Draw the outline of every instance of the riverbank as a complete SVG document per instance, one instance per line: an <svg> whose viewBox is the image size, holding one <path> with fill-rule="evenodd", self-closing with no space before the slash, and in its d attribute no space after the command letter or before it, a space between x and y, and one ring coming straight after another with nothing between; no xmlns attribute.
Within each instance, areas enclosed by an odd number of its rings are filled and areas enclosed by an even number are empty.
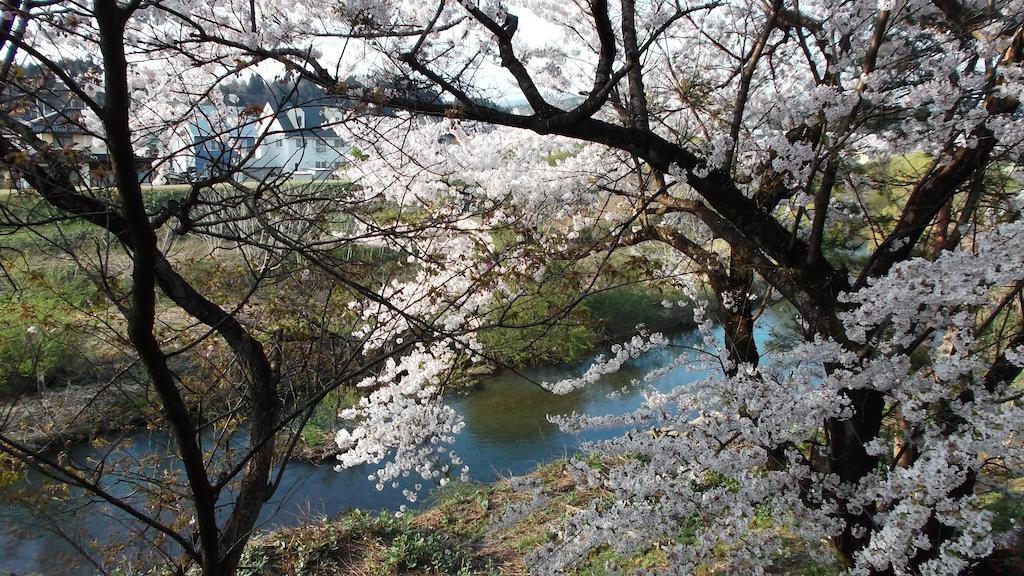
<svg viewBox="0 0 1024 576"><path fill-rule="evenodd" d="M373 514L356 510L335 520L317 519L303 526L269 532L253 539L246 550L243 576L388 576L401 574L519 576L532 573L530 568L538 561L537 552L542 545L559 541L562 521L576 512L613 503L613 494L586 485L581 474L573 473L573 466L615 466L623 462L575 462L565 459L542 465L532 473L487 484L452 484L437 494L435 504L413 515ZM655 572L671 568L665 550L697 536L700 528L682 521L679 534L675 538L652 542L636 554L625 556L606 548L595 550L565 574L575 576L602 576L648 570ZM828 542L806 542L777 527L766 525L754 528L770 532L780 545L772 574L799 576L830 576L842 574L843 567ZM1024 543L1019 529L1000 539L1000 548L981 570L1004 576L1024 576ZM743 573L722 558L713 558L694 574L708 576ZM990 508L1004 526L1020 517L1021 511L1002 504ZM1011 483L1018 498L1024 494L1024 478Z"/></svg>
<svg viewBox="0 0 1024 576"><path fill-rule="evenodd" d="M519 328L492 328L482 331L480 335L485 362L470 367L452 379L446 389L448 396L472 395L486 381L505 371L523 372L545 367L569 369L607 350L610 346L631 338L640 330L675 335L689 333L695 329L692 306L679 304L684 296L674 289L642 283L633 283L598 291L585 297L577 304L571 317L561 318L555 323ZM295 459L316 463L330 461L337 453L333 435L343 423L336 416L337 412L358 401L358 396L342 392L329 395L336 400L322 403L337 409L320 410L307 423L294 455ZM511 324L522 322L529 323L550 312L546 306L551 303L549 294L539 300L530 301L519 309L520 317L506 319ZM661 305L666 299L674 304L670 307Z"/></svg>
<svg viewBox="0 0 1024 576"><path fill-rule="evenodd" d="M699 334L685 332L672 337L673 346L647 353L590 386L565 395L553 395L535 384L578 376L586 363L548 365L519 371L503 370L482 380L470 393L445 396L445 401L466 423L451 448L460 456L475 482L488 483L532 472L539 463L550 462L577 452L583 442L605 440L615 431L596 430L574 435L561 430L547 418L547 414L620 414L631 409L648 387L633 384L645 374L675 362L678 355L698 342ZM69 576L90 576L96 572L81 553L82 548L103 555L107 549L121 549L120 560L152 565L140 550L113 548L124 544L124 536L119 529L122 515L101 503L88 504L74 493L63 499L46 498L38 502L43 508L25 507L15 502L0 508L0 549L11 553L0 559L0 575L5 570L21 574L65 574ZM377 491L367 477L376 470L372 465L336 471L333 466L296 462L285 468L273 500L266 505L260 521L261 528L268 531L321 525L320 517L335 519L353 509L393 512L406 503L400 488L412 488L412 480L396 489ZM71 445L62 451L76 462L151 462L158 466L174 465L174 439L154 426L121 433L105 442ZM9 479L2 494L38 494L50 481L35 470L20 468ZM679 368L649 383L661 391L701 378L701 373ZM48 519L57 521L55 525L77 527L70 544L64 536L46 529ZM204 450L212 446L216 436L203 436ZM451 512L457 518L469 517L470 512ZM324 414L336 414L333 406L324 406ZM102 523L93 520L100 516L113 519ZM398 538L398 529L387 528Z"/></svg>
<svg viewBox="0 0 1024 576"><path fill-rule="evenodd" d="M611 493L585 485L572 470L573 463L565 459L544 465L529 475L503 480L489 485L461 484L442 490L433 506L413 516L374 515L357 511L332 521L322 519L300 527L274 531L255 538L248 547L244 563L246 576L316 576L424 574L481 574L499 576L518 576L530 573L530 567L540 559L535 555L542 545L558 541L562 519L594 505L599 508L612 503ZM665 548L686 540L685 530L678 540L651 543L646 549L627 557L605 548L592 553L568 573L580 576L592 576L669 568ZM825 543L808 544L780 531L781 554L778 563L786 568L776 573L824 576L840 573L840 566ZM709 575L736 573L726 562L711 562L699 574Z"/></svg>
<svg viewBox="0 0 1024 576"><path fill-rule="evenodd" d="M268 504L261 526L269 531L257 536L244 576L304 574L364 575L371 574L523 574L530 563L529 554L557 537L559 521L593 504L606 505L611 495L575 482L563 457L579 452L582 443L613 437L617 431L597 430L574 435L561 431L547 419L546 414L620 414L633 408L647 387L632 384L650 371L675 363L676 355L699 344L699 333L673 335L672 347L647 353L582 390L565 395L552 395L534 384L578 375L582 365L552 365L516 372L505 370L483 379L472 393L446 397L446 402L465 420L466 428L454 447L480 484L451 484L431 501L431 507L396 520L391 513L405 502L397 488L378 492L366 479L372 466L336 471L331 467L298 462L287 469L275 501ZM59 537L45 538L37 534L39 522L33 511L15 512L14 518L0 514L0 524L32 532L4 534L0 530L0 548L14 551L14 558L0 559L0 574L6 569L20 574L65 572L77 576L95 573ZM606 575L605 561L621 567L657 566L664 547L675 541L655 542L637 558L619 558L600 550L575 569L577 575ZM136 433L115 449L134 458L166 456L173 448L173 440L155 429ZM82 522L93 531L81 535L83 541L105 545L118 542L117 523L96 524L87 520L104 511L71 502L74 510L66 523ZM702 379L702 373L684 367L665 374L649 384L662 391ZM990 508L1007 521L1024 521L1018 497L994 499ZM821 556L792 547L791 566L779 573L819 575L832 574L815 565L800 569L800 558ZM69 449L69 456L85 462L111 448L77 446ZM39 491L36 477L13 488ZM384 511L384 517L347 511L356 508ZM727 566L711 566L706 574L728 572ZM768 328L760 328L757 341L767 342ZM616 463L588 461L583 464L602 466ZM66 558L56 562L57 550L63 550ZM1024 483L1016 491L1024 494Z"/></svg>
<svg viewBox="0 0 1024 576"><path fill-rule="evenodd" d="M567 460L560 460L543 466L528 476L503 480L490 485L454 483L442 490L433 506L415 515L373 514L356 510L334 520L319 519L304 526L274 531L255 537L247 548L243 561L245 576L328 576L363 574L378 576L397 574L454 574L523 575L528 573L525 555L548 537L549 525L576 504L581 504L595 495L576 487L566 469Z"/></svg>
<svg viewBox="0 0 1024 576"><path fill-rule="evenodd" d="M117 248L95 266L109 267L109 279L98 285L87 264L66 258L64 252L87 253L90 245L103 239L89 223L78 221L57 221L33 231L15 229L4 241L13 254L3 268L15 290L0 292L0 432L32 446L85 442L115 432L130 434L139 427L163 428L159 398L148 392L147 377L126 345L124 319L112 301L117 299L130 258ZM479 335L487 359L485 373L458 378L468 388L500 367L522 368L580 361L600 348L632 336L638 323L650 330L674 333L694 327L688 310L661 306L662 301L678 302L684 296L667 281L650 281L627 255L615 254L598 268L586 261L552 262L550 275L541 282L524 277L495 296L493 308ZM353 326L347 295L339 293L336 279L297 258L281 263L272 282L249 277L247 255L233 247L196 236L184 236L167 245L167 257L195 288L218 303L238 303L237 318L254 324L253 335L267 344L277 329L284 332L282 396L297 404L335 380L332 370L344 342L316 342L327 332L345 335ZM219 338L207 338L206 330L164 296L157 299L158 335L181 382L182 397L197 420L217 420L233 411L242 400L233 367L236 359ZM416 269L402 253L355 243L338 256L349 276L376 290L378 282L408 276ZM339 403L325 402L302 431L295 457L316 462L332 458ZM27 194L0 195L3 209L24 220L51 218L51 209ZM152 211L179 198L185 189L173 186L147 189L146 202ZM396 218L392 207L380 205L366 215L386 223ZM50 237L62 239L59 251L45 239ZM307 319L310 308L318 309L319 320ZM351 390L341 387L338 396L345 396Z"/></svg>
<svg viewBox="0 0 1024 576"><path fill-rule="evenodd" d="M69 386L64 388L50 389L38 394L0 403L4 434L23 445L36 449L49 445L63 445L89 441L105 434L124 430L143 425L156 417L147 407L145 387L127 382L115 385L108 383Z"/></svg>
<svg viewBox="0 0 1024 576"><path fill-rule="evenodd" d="M578 362L602 348L631 336L639 323L649 330L677 333L693 328L692 313L688 308L665 308L660 305L662 298L680 296L666 293L664 289L640 284L633 284L602 291L585 298L570 319L562 319L551 325L517 329L495 328L482 335L488 362L469 369L453 390L457 394L472 390L482 378L490 376L501 368L524 369L541 365ZM85 373L52 380L43 392L26 391L12 398L0 400L0 417L3 431L17 441L33 447L91 441L110 433L148 425L159 425L160 413L155 403L148 402L142 373L130 378L115 378L94 384L82 384ZM342 402L324 402L324 409L307 423L292 458L315 463L330 460L336 454L333 438L338 425L336 413L356 400L346 388L333 395L344 398ZM199 399L207 413L238 400L227 390L222 398L206 396ZM526 315L540 314L543 307L535 302ZM196 367L182 364L177 368L185 372L193 371ZM113 365L117 359L106 357L103 362Z"/></svg>

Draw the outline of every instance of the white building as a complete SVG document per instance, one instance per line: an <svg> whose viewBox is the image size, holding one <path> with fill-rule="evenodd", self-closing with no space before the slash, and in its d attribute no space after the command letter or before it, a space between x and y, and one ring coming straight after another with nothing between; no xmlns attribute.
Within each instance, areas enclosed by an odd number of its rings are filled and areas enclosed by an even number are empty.
<svg viewBox="0 0 1024 576"><path fill-rule="evenodd" d="M275 108L269 101L265 106L259 123L256 149L251 160L247 164L247 170L257 174L270 172L284 174L292 174L296 177L329 178L337 168L343 165L350 147L330 125L323 106L300 106Z"/></svg>

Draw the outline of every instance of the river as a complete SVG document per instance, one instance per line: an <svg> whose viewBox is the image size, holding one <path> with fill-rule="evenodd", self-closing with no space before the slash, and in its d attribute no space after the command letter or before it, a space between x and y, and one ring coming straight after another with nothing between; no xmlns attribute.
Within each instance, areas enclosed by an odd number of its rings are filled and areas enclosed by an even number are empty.
<svg viewBox="0 0 1024 576"><path fill-rule="evenodd" d="M543 462L573 454L583 442L611 437L617 430L586 431L580 434L564 433L546 419L548 414L583 413L593 415L624 413L641 405L643 386L632 386L631 382L651 370L668 365L681 354L694 354L686 348L700 345L700 335L690 332L671 336L673 347L651 351L626 364L619 372L602 377L598 382L568 395L557 396L543 390L533 382L553 381L583 373L592 359L570 365L545 366L516 372L505 370L481 379L479 386L465 394L451 396L445 400L464 417L467 426L457 438L455 449L470 468L471 479L487 483L505 476L526 474ZM40 573L50 576L75 576L95 574L96 570L57 529L75 537L86 547L125 538L129 533L121 515L82 497L73 509L53 509L45 516L5 503L0 503L0 576ZM321 516L334 517L353 508L368 510L394 510L406 503L399 488L377 491L367 477L372 470L367 466L336 472L330 462L320 465L302 462L289 463L279 490L264 508L260 523L260 530L302 523ZM126 454L141 457L148 454L164 455L171 461L172 441L163 431L135 431ZM650 384L662 391L700 379L704 374L680 366ZM71 457L85 459L102 448L85 443L73 449ZM34 473L15 488L33 490L43 479ZM764 343L773 320L762 318L756 337ZM122 495L129 494L131 486L122 486ZM610 399L609 393L623 391Z"/></svg>

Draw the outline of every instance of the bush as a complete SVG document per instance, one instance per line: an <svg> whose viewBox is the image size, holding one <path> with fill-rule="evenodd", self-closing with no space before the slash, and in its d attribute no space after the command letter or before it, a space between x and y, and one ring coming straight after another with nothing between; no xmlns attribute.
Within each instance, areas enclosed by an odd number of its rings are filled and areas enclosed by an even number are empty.
<svg viewBox="0 0 1024 576"><path fill-rule="evenodd" d="M407 516L397 517L384 513L375 516L358 510L351 513L345 518L344 525L351 531L353 539L373 540L378 546L373 552L376 562L370 563L373 573L379 576L410 573L463 575L480 574L480 570L474 568L471 555L464 551L464 544L438 533L414 528Z"/></svg>
<svg viewBox="0 0 1024 576"><path fill-rule="evenodd" d="M61 375L72 375L82 368L83 360L81 349L85 339L77 322L77 311L91 304L96 297L94 287L85 279L53 272L48 274L30 274L21 290L0 295L0 397L9 397L21 394ZM61 286L61 293L56 293L50 286Z"/></svg>
<svg viewBox="0 0 1024 576"><path fill-rule="evenodd" d="M516 326L509 328L500 327L481 331L479 337L487 355L500 363L517 367L546 362L557 361L567 362L577 360L600 343L600 338L595 328L595 323L587 307L579 304L564 316L559 313L569 304L569 295L544 285L539 293L512 299L508 302L500 320L504 324Z"/></svg>
<svg viewBox="0 0 1024 576"><path fill-rule="evenodd" d="M301 439L304 446L311 448L316 448L326 445L333 446L333 439L335 433L341 425L338 413L342 410L356 404L361 396L356 388L346 387L330 391L317 405L313 414L307 422L301 433Z"/></svg>
<svg viewBox="0 0 1024 576"><path fill-rule="evenodd" d="M636 333L635 327L639 324L645 325L650 331L667 332L696 328L693 320L692 309L679 307L665 308L661 303L667 300L676 302L686 297L677 289L648 284L635 283L621 286L589 295L584 299L584 303L599 322L603 332L608 339L616 341L628 338Z"/></svg>

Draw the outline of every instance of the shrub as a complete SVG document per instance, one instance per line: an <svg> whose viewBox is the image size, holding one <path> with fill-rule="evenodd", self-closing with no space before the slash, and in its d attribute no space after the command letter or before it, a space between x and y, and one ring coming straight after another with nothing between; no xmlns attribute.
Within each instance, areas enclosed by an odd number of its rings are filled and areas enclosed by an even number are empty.
<svg viewBox="0 0 1024 576"><path fill-rule="evenodd" d="M23 393L57 376L74 374L83 367L81 348L85 342L76 312L91 303L95 297L95 291L88 281L80 277L68 277L60 273L30 274L21 290L0 295L0 397L9 397ZM60 295L48 287L58 284L62 287Z"/></svg>

